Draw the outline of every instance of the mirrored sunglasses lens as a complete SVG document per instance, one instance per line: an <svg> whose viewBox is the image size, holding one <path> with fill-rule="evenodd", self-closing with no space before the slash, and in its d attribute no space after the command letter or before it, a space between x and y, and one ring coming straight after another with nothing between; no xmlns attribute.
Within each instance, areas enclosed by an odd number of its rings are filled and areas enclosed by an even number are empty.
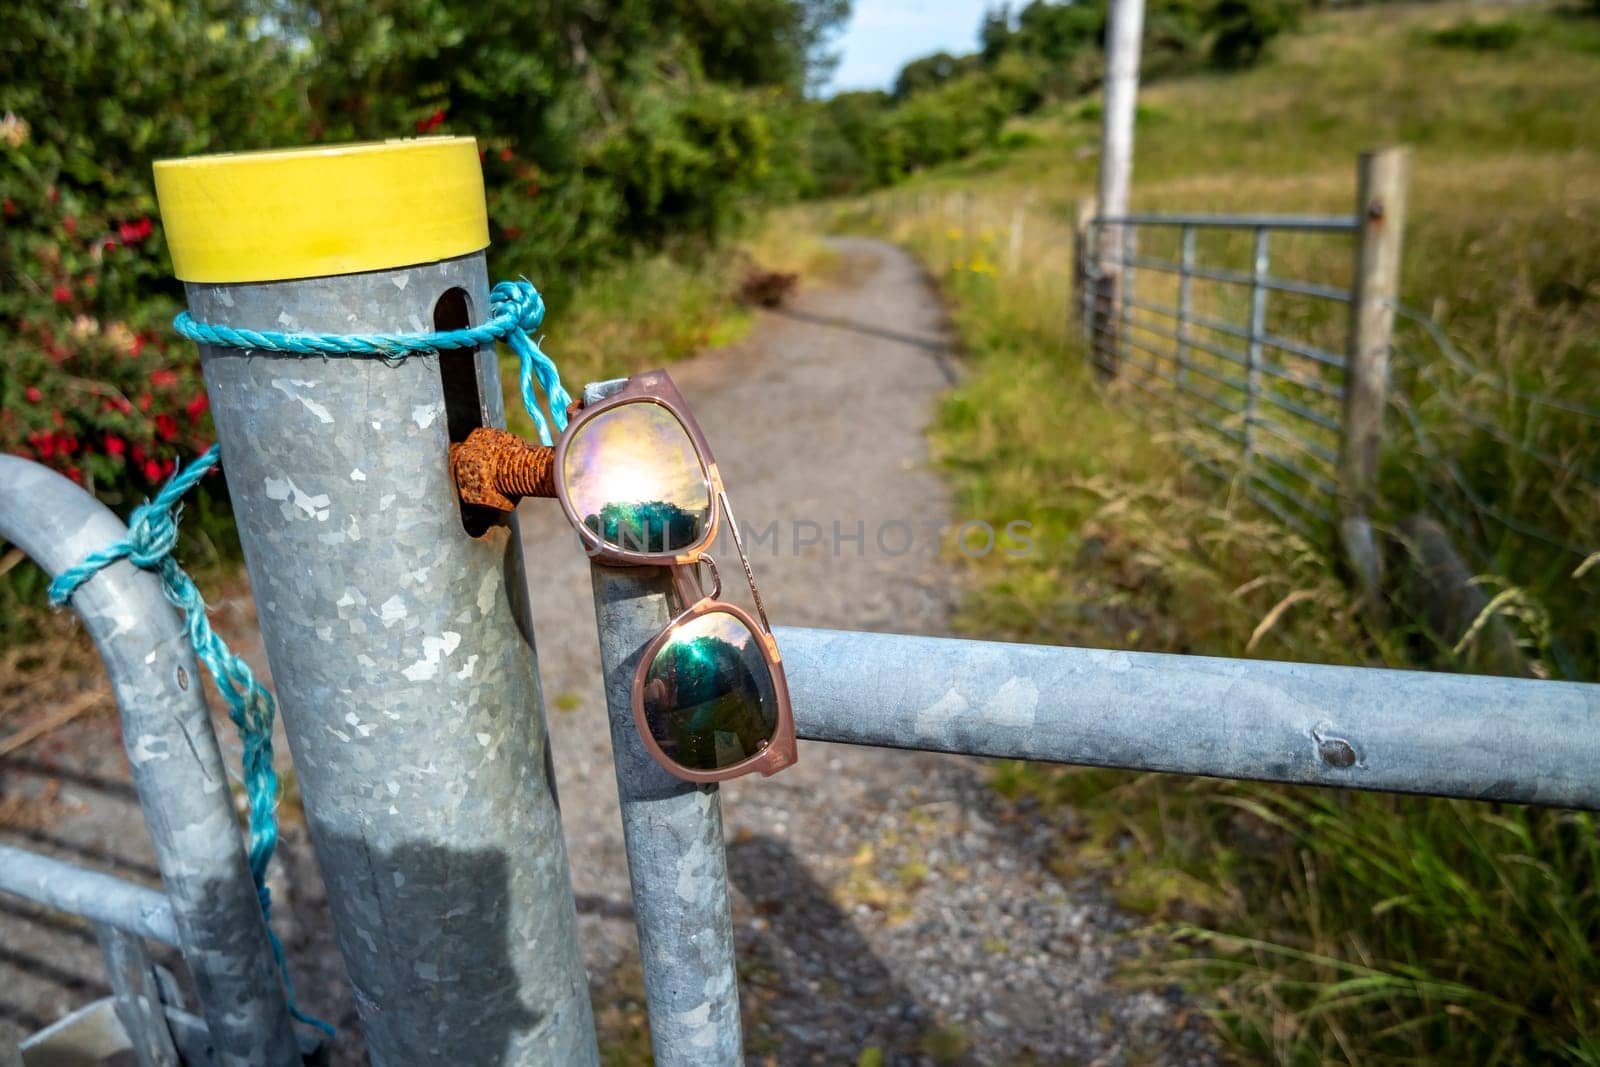
<svg viewBox="0 0 1600 1067"><path fill-rule="evenodd" d="M567 446L562 474L569 501L581 522L611 547L634 553L660 553L682 551L703 540L710 520L712 502L701 462L685 427L666 408L649 402L628 403L604 412L580 426Z"/></svg>
<svg viewBox="0 0 1600 1067"><path fill-rule="evenodd" d="M649 730L665 756L688 770L716 770L735 765L757 754L776 735L778 706L769 668L756 635L738 617L718 611L696 617L676 629L653 658L643 683L643 709Z"/></svg>

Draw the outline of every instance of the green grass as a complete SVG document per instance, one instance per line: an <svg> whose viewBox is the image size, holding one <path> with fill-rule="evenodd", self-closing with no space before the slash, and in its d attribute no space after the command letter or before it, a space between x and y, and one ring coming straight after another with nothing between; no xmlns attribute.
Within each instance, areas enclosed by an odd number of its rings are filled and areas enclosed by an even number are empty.
<svg viewBox="0 0 1600 1067"><path fill-rule="evenodd" d="M1133 200L1139 210L1347 212L1353 203L1356 153L1401 142L1413 149L1402 297L1440 321L1479 370L1470 377L1445 373L1424 334L1401 328L1395 381L1429 429L1502 509L1588 543L1600 527L1600 493L1514 461L1456 416L1463 408L1572 467L1600 468L1600 433L1504 398L1506 384L1594 405L1600 328L1600 20L1552 9L1448 5L1317 13L1255 70L1155 83L1142 93ZM1600 860L1590 816L1523 808L1008 764L993 771L1003 793L1078 812L1058 873L1102 877L1155 936L1129 980L1187 983L1238 1056L1282 1062L1469 1063L1600 1062L1600 915L1594 898ZM886 234L917 251L943 289L972 371L944 403L932 435L963 519L1032 520L1038 553L954 562L970 573L958 625L969 634L1065 644L1402 667L1454 662L1404 629L1376 630L1363 620L1324 540L1302 538L1182 463L1177 446L1208 442L1125 382L1104 390L1090 376L1068 306L1074 201L1093 191L1098 103L1088 100L1015 122L1004 147L864 199L811 210L836 225ZM1494 534L1478 546L1498 588L1515 588L1508 621L1538 671L1600 678L1600 568L1518 537ZM1286 239L1274 252L1281 274L1331 281L1348 276L1349 248L1335 242ZM1388 521L1418 506L1410 444L1398 434L1384 473ZM1273 328L1342 348L1339 316L1285 303ZM1221 240L1203 253L1236 264L1245 249Z"/></svg>

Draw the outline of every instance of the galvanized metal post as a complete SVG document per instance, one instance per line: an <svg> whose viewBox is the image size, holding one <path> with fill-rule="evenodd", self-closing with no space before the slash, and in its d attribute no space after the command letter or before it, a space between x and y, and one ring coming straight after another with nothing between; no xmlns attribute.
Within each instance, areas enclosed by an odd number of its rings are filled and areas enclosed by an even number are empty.
<svg viewBox="0 0 1600 1067"><path fill-rule="evenodd" d="M1113 260L1125 252L1119 220L1128 214L1144 10L1144 0L1111 0L1105 44L1106 70L1103 95L1101 148L1098 173L1097 200L1101 217L1112 220L1102 234L1099 259L1100 283L1109 306L1115 306L1121 299L1122 269ZM1113 366L1106 371L1114 376L1120 368Z"/></svg>
<svg viewBox="0 0 1600 1067"><path fill-rule="evenodd" d="M1124 225L1116 228L1120 243L1119 254L1119 272L1116 276L1115 298L1117 302L1117 327L1115 343L1116 352L1115 359L1119 368L1126 359L1131 337L1132 302L1135 298L1136 269L1134 265L1137 247L1137 227L1130 225Z"/></svg>
<svg viewBox="0 0 1600 1067"><path fill-rule="evenodd" d="M1340 538L1370 611L1381 611L1381 559L1374 541L1370 515L1375 496L1387 398L1390 351L1398 290L1405 211L1408 153L1401 147L1364 153L1359 160L1354 273L1339 464Z"/></svg>
<svg viewBox="0 0 1600 1067"><path fill-rule="evenodd" d="M1075 206L1074 235L1074 268L1073 273L1081 328L1090 360L1094 362L1097 333L1098 270L1095 244L1096 236L1095 228L1096 206L1092 199L1078 201Z"/></svg>
<svg viewBox="0 0 1600 1067"><path fill-rule="evenodd" d="M109 924L96 923L94 929L102 954L115 1000L116 1013L131 1042L134 1057L139 1067L178 1067L179 1060L166 1020L152 965L141 939Z"/></svg>
<svg viewBox="0 0 1600 1067"><path fill-rule="evenodd" d="M473 536L447 470L447 447L478 425L505 425L495 350L405 358L305 357L203 345L201 359L231 495L303 803L372 1061L376 1064L595 1064L598 1055L554 790L516 518ZM464 138L182 162L156 178L194 318L234 328L332 334L415 332L484 321L490 296L483 252L487 234L476 146ZM238 262L200 256L233 241L257 253Z"/></svg>
<svg viewBox="0 0 1600 1067"><path fill-rule="evenodd" d="M175 927L171 936L195 981L218 1064L228 1067L289 1067L301 1061L246 859L225 769L205 701L198 668L181 619L163 595L158 577L121 561L100 571L77 591L70 604L97 645L119 707L122 737ZM0 456L0 539L15 544L53 576L127 535L127 528L108 508L63 476L19 457ZM105 882L59 880L50 867L29 864L14 855L6 857L6 874L31 879L42 891L50 881L51 902L70 909L89 896L108 908L121 898Z"/></svg>
<svg viewBox="0 0 1600 1067"><path fill-rule="evenodd" d="M1250 315L1247 347L1246 390L1242 446L1244 469L1248 472L1254 462L1256 414L1261 383L1260 368L1263 356L1263 338L1265 334L1268 290L1264 283L1269 271L1269 230L1263 226L1256 226L1253 230L1250 294Z"/></svg>
<svg viewBox="0 0 1600 1067"><path fill-rule="evenodd" d="M655 1064L659 1067L717 1067L744 1063L720 797L717 785L698 786L670 775L652 759L639 737L632 712L631 685L641 652L671 619L669 572L659 568L616 568L595 564L592 575L608 710ZM614 382L586 390L587 399L599 399Z"/></svg>
<svg viewBox="0 0 1600 1067"><path fill-rule="evenodd" d="M1185 224L1181 227L1180 240L1180 263L1176 361L1176 388L1179 395L1185 391L1188 365L1188 326L1192 308L1192 271L1195 259L1195 227Z"/></svg>

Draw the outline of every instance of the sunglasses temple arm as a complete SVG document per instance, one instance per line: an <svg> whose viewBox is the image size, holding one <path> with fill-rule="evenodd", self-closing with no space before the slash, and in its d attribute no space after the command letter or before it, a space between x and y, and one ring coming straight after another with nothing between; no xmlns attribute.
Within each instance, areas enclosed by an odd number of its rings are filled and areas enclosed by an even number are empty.
<svg viewBox="0 0 1600 1067"><path fill-rule="evenodd" d="M759 616L764 630L770 635L771 630L762 599L756 585L752 569L745 550L737 521L733 513L724 489L719 489L718 498L720 506L728 521L728 525Z"/></svg>

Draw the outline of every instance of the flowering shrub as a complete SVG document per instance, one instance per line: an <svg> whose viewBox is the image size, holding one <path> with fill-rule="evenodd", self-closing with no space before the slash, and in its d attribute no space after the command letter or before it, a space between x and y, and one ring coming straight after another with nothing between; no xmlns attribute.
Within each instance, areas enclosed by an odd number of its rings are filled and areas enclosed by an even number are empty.
<svg viewBox="0 0 1600 1067"><path fill-rule="evenodd" d="M180 457L189 457L208 446L211 438L206 399L193 349L169 330L177 302L161 293L166 260L148 213L119 218L87 207L51 183L33 187L25 182L9 187L0 208L12 233L5 256L9 284L0 295L0 340L7 357L0 365L0 450L28 457L57 469L113 504L135 503L171 473ZM0 130L13 140L26 139L25 121L12 114Z"/></svg>

